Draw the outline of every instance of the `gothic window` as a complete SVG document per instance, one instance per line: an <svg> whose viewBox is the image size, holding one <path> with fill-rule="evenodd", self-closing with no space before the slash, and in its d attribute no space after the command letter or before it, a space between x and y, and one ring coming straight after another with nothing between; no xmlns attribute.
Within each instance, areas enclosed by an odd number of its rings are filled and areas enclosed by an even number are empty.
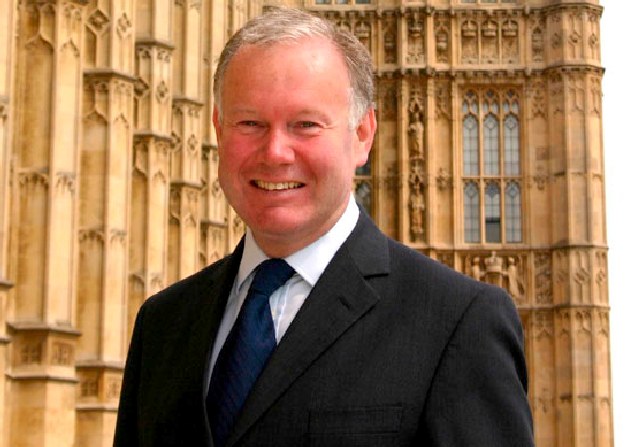
<svg viewBox="0 0 642 447"><path fill-rule="evenodd" d="M484 214L486 243L497 243L501 242L501 223L500 200L500 189L497 182L489 182L485 188L485 195Z"/></svg>
<svg viewBox="0 0 642 447"><path fill-rule="evenodd" d="M354 183L354 195L357 202L359 204L364 208L369 215L372 215L372 172L370 158L365 165L356 169Z"/></svg>
<svg viewBox="0 0 642 447"><path fill-rule="evenodd" d="M480 242L479 211L479 191L477 183L470 181L465 184L464 191L464 224L465 238L466 242Z"/></svg>
<svg viewBox="0 0 642 447"><path fill-rule="evenodd" d="M506 232L506 241L510 243L518 243L522 241L521 206L521 193L519 183L516 181L509 181L506 186L505 199Z"/></svg>
<svg viewBox="0 0 642 447"><path fill-rule="evenodd" d="M464 159L464 175L478 175L479 138L478 119L478 109L475 95L470 91L466 96L464 103L463 110L464 114L463 133Z"/></svg>
<svg viewBox="0 0 642 447"><path fill-rule="evenodd" d="M515 91L470 90L465 93L462 105L462 145L464 242L469 243L522 243L522 192L519 108L519 102Z"/></svg>
<svg viewBox="0 0 642 447"><path fill-rule="evenodd" d="M484 120L484 162L485 160L484 173L487 175L495 175L499 174L499 143L498 139L499 129L499 125L495 116L489 113Z"/></svg>

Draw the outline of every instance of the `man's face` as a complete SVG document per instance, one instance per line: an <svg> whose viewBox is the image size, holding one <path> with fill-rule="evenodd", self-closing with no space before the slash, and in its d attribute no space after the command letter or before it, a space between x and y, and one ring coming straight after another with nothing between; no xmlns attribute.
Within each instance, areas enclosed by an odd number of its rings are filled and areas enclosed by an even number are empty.
<svg viewBox="0 0 642 447"><path fill-rule="evenodd" d="M266 46L243 46L230 61L224 78L220 109L213 112L219 143L219 180L230 203L251 229L260 247L270 256L286 256L313 242L327 232L340 217L348 203L355 168L366 163L376 126L374 111L370 110L354 130L349 127L350 85L348 72L342 57L332 44L321 38L307 38L293 43L279 43Z"/></svg>

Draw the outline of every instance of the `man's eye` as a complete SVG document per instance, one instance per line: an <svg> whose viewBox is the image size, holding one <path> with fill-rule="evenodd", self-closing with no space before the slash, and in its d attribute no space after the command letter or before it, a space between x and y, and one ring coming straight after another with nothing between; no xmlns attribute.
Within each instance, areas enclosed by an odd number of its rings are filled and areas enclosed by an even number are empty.
<svg viewBox="0 0 642 447"><path fill-rule="evenodd" d="M311 128L318 127L318 124L314 122L310 121L303 121L299 123L299 126L302 128Z"/></svg>
<svg viewBox="0 0 642 447"><path fill-rule="evenodd" d="M256 121L249 120L246 120L244 121L239 122L240 127L241 126L248 127L258 127L259 123Z"/></svg>

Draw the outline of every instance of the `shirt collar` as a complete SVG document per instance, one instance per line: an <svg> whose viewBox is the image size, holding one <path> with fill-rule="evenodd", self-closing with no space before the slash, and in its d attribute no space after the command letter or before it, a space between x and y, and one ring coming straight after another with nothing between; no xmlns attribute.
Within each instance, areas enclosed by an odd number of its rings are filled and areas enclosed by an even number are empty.
<svg viewBox="0 0 642 447"><path fill-rule="evenodd" d="M348 205L341 217L329 231L311 244L285 258L285 259L304 280L314 287L316 283L338 250L356 226L359 215L359 209L353 196L351 193ZM268 258L257 244L250 229L248 227L241 261L238 272L236 284L237 292L258 265Z"/></svg>

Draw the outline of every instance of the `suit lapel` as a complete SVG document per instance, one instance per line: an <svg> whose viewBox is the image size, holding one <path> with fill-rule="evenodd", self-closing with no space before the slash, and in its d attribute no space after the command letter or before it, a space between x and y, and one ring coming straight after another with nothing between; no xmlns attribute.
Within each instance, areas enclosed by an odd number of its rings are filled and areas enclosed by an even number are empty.
<svg viewBox="0 0 642 447"><path fill-rule="evenodd" d="M243 243L241 242L230 257L222 261L219 269L215 265L209 268L214 271L205 272L204 280L199 283L194 293L197 297L192 311L195 315L191 324L187 343L180 345L187 350L186 356L188 365L195 365L194 371L198 372L199 385L202 389L203 399L205 398L207 391L205 384L208 383L209 366L213 342L216 336L237 271L241 256Z"/></svg>
<svg viewBox="0 0 642 447"><path fill-rule="evenodd" d="M389 273L387 240L367 217L362 213L356 228L332 260L298 313L257 382L246 402L242 412L228 441L228 445L233 445L292 384L295 380L309 368L321 354L340 338L345 331L356 323L366 313L377 304L379 297L367 282L367 278L374 275L381 275Z"/></svg>

